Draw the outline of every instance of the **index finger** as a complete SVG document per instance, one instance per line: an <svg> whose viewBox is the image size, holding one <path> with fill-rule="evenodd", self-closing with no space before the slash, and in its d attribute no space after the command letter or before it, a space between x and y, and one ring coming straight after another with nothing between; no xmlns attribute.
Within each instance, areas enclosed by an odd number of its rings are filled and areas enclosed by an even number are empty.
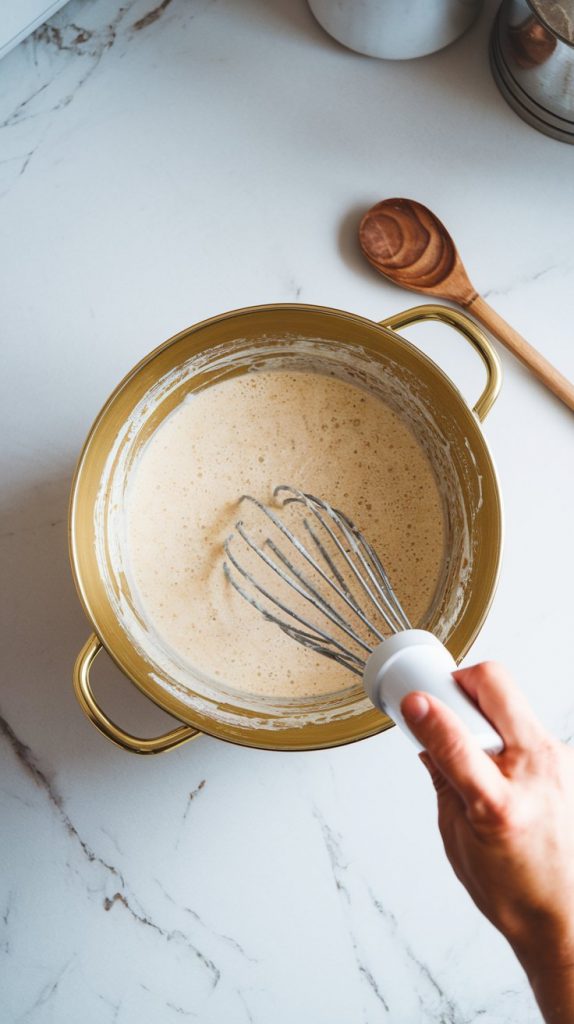
<svg viewBox="0 0 574 1024"><path fill-rule="evenodd" d="M479 746L476 740L457 715L438 699L426 693L415 692L408 695L402 701L401 710L412 732L428 753L439 770L459 794L467 806L472 805L474 812L495 813L507 802L509 783L495 763Z"/></svg>

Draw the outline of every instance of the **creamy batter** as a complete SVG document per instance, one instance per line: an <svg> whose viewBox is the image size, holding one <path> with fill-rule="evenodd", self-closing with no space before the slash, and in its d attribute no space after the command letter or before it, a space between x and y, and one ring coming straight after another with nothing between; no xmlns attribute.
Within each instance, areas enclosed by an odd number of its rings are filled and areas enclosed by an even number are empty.
<svg viewBox="0 0 574 1024"><path fill-rule="evenodd" d="M225 685L247 693L283 697L313 696L346 689L357 681L346 669L302 647L264 619L235 592L222 573L223 543L244 511L237 503L245 492L270 503L274 485L288 483L326 499L349 514L377 550L413 626L418 624L430 605L444 561L444 518L441 498L431 465L410 429L389 406L360 388L338 379L312 373L277 370L246 374L215 385L185 400L162 424L145 447L134 470L127 501L127 535L133 587L144 615L159 635L184 660Z"/></svg>

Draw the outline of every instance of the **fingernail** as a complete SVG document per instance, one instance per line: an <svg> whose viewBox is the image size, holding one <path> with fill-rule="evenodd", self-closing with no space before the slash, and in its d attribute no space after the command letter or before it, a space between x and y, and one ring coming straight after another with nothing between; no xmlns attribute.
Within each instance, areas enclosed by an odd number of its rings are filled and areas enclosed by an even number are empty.
<svg viewBox="0 0 574 1024"><path fill-rule="evenodd" d="M406 719L414 724L421 722L428 713L430 706L429 701L423 696L416 694L409 694L403 701L401 705L401 709Z"/></svg>

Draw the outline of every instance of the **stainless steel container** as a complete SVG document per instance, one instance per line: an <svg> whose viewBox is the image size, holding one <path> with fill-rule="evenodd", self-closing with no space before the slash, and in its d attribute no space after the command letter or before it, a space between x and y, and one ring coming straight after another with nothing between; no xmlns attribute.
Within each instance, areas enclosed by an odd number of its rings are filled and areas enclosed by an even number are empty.
<svg viewBox="0 0 574 1024"><path fill-rule="evenodd" d="M484 0L308 0L311 10L322 27L340 43L365 55L389 59L404 59L420 57L445 47L466 31L476 18Z"/></svg>
<svg viewBox="0 0 574 1024"><path fill-rule="evenodd" d="M574 143L574 0L503 0L493 27L490 49L492 71L501 93L519 116L543 133L561 141Z"/></svg>

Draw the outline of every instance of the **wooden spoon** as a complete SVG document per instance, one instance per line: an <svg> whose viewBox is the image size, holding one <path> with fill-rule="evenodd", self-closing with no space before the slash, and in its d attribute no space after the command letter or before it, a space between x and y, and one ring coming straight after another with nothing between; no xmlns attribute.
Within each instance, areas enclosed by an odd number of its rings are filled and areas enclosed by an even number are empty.
<svg viewBox="0 0 574 1024"><path fill-rule="evenodd" d="M451 236L438 218L427 208L418 202L401 198L392 198L378 203L363 216L359 230L359 238L363 252L376 269L393 282L407 289L449 300L463 307L475 317L519 359L559 398L574 412L574 385L565 377L498 314L489 305L477 292L469 279Z"/></svg>

